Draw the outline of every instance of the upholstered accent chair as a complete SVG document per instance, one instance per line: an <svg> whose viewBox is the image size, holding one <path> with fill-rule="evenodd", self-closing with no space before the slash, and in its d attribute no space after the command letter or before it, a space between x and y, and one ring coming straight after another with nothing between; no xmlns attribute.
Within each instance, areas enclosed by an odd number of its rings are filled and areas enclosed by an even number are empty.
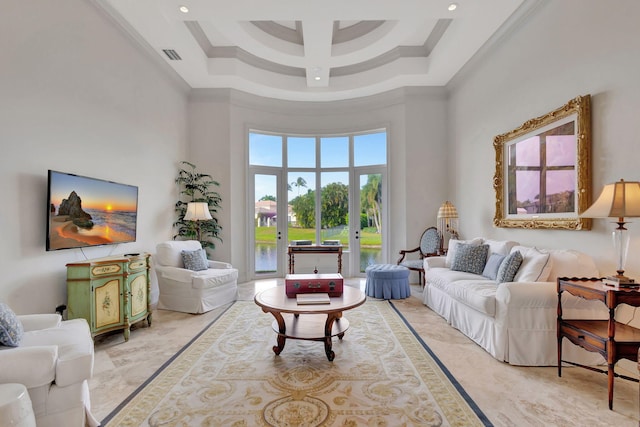
<svg viewBox="0 0 640 427"><path fill-rule="evenodd" d="M189 240L187 241L166 241L157 245L154 260L159 289L159 295L158 308L195 314L204 313L236 300L238 290L237 286L238 270L233 268L229 263L210 260L206 259L206 254L199 241Z"/></svg>
<svg viewBox="0 0 640 427"><path fill-rule="evenodd" d="M94 344L86 319L77 319L62 321L60 314L42 314L17 315L13 326L19 327L19 333L13 335L16 339L8 345L0 345L0 383L15 383L22 384L27 388L38 427L47 427L68 426L72 427L99 426L98 422L90 413L90 398L88 380L92 377L94 360Z"/></svg>
<svg viewBox="0 0 640 427"><path fill-rule="evenodd" d="M440 239L440 235L436 227L429 227L422 233L418 247L412 249L400 250L400 257L396 264L406 267L410 270L417 271L418 273L420 286L424 286L424 266L423 259L427 257L439 255ZM418 253L419 259L405 259L407 254L412 254L414 253Z"/></svg>

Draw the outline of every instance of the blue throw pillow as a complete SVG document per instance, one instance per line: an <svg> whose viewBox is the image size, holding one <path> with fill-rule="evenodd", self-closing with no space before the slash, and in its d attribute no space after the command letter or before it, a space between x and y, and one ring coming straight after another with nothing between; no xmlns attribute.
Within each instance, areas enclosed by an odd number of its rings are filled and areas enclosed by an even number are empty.
<svg viewBox="0 0 640 427"><path fill-rule="evenodd" d="M514 278L521 264L522 264L523 258L519 251L514 251L505 258L501 264L498 270L496 280L500 283L509 282L513 281Z"/></svg>
<svg viewBox="0 0 640 427"><path fill-rule="evenodd" d="M505 255L501 255L496 253L492 253L489 257L482 273L483 276L488 278L492 280L496 280L499 268L501 264L506 257Z"/></svg>
<svg viewBox="0 0 640 427"><path fill-rule="evenodd" d="M205 250L203 249L192 251L182 251L182 255L183 261L185 268L190 270L197 271L208 270L208 263Z"/></svg>
<svg viewBox="0 0 640 427"><path fill-rule="evenodd" d="M467 272L480 275L483 271L487 260L489 245L458 244L457 250L452 262L451 270L458 271Z"/></svg>
<svg viewBox="0 0 640 427"><path fill-rule="evenodd" d="M22 323L18 319L14 312L4 303L0 303L0 344L5 346L18 347L23 336L24 331Z"/></svg>

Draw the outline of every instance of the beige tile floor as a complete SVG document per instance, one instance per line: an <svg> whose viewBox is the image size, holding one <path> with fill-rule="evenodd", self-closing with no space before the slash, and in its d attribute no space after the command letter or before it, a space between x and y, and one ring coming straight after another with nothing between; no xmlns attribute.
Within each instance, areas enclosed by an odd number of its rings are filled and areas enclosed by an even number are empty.
<svg viewBox="0 0 640 427"><path fill-rule="evenodd" d="M562 378L558 378L556 367L518 367L499 362L466 337L448 325L445 321L421 303L422 292L419 286L412 285L413 298L393 301L417 332L495 426L638 426L638 383L615 379L614 408L611 412L607 406L607 376L580 368L564 368ZM97 419L102 420L171 357L224 311L225 307L200 315L194 315L155 309L151 328L146 327L143 322L132 328L130 340L126 343L121 332L96 337L94 377L90 381L92 412ZM239 286L239 300L252 300L255 293L265 288L282 284L282 279L244 283ZM347 279L346 284L364 289L364 279Z"/></svg>

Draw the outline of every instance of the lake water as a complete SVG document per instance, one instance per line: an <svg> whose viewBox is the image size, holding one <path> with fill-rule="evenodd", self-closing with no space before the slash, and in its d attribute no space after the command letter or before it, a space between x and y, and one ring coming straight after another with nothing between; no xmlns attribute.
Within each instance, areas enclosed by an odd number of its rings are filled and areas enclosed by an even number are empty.
<svg viewBox="0 0 640 427"><path fill-rule="evenodd" d="M265 273L270 272L275 272L277 264L277 251L275 245L265 244L256 244L255 259L256 272L261 272ZM360 253L360 272L364 272L368 265L382 263L381 256L382 252L381 248L361 248Z"/></svg>

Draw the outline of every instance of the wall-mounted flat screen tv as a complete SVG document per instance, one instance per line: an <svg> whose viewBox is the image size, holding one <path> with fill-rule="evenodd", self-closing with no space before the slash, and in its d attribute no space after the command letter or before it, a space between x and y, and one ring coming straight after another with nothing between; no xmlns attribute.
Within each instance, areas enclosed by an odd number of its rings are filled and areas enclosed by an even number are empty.
<svg viewBox="0 0 640 427"><path fill-rule="evenodd" d="M138 187L89 177L49 170L48 175L48 205L46 251L123 243L136 241L137 213Z"/></svg>

